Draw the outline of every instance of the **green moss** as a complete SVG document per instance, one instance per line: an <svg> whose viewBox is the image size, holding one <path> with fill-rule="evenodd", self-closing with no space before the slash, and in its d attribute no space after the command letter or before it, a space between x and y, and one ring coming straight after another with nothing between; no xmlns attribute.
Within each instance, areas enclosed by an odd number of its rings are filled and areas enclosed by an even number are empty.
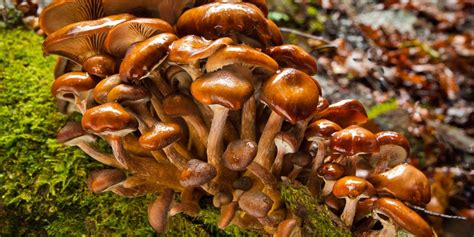
<svg viewBox="0 0 474 237"><path fill-rule="evenodd" d="M351 236L351 233L347 229L336 226L334 222L331 222L329 210L324 206L318 204L316 200L311 195L307 187L299 184L291 183L288 181L283 181L281 188L282 199L290 210L302 219L303 223L303 231L309 236L330 237L328 236L334 237Z"/></svg>
<svg viewBox="0 0 474 237"><path fill-rule="evenodd" d="M373 119L383 114L397 109L398 107L396 99L391 99L387 101L380 104L375 105L371 107L368 111L368 117L369 119Z"/></svg>

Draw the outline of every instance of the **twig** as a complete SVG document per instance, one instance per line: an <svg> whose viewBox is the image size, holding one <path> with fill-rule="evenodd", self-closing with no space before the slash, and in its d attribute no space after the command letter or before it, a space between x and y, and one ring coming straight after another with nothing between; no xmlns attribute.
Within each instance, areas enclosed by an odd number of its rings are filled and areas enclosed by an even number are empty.
<svg viewBox="0 0 474 237"><path fill-rule="evenodd" d="M428 215L433 216L449 219L463 220L466 221L467 219L466 217L456 216L433 212L421 207L408 203L406 204L411 208L422 212Z"/></svg>
<svg viewBox="0 0 474 237"><path fill-rule="evenodd" d="M309 34L309 33L304 32L294 29L283 27L281 27L279 28L281 32L291 33L299 36L316 40L322 41L327 44L331 43L330 42L322 37L317 36Z"/></svg>

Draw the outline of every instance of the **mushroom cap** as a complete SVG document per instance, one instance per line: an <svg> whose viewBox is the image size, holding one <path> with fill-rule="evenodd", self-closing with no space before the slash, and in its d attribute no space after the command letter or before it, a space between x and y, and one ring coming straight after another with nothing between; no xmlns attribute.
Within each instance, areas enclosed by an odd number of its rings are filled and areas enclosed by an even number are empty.
<svg viewBox="0 0 474 237"><path fill-rule="evenodd" d="M208 40L202 37L194 35L187 35L177 40L170 46L170 50L168 60L173 63L186 65L187 64L196 64L200 60L208 57L212 55L218 50L224 47L233 43L232 39L228 37L219 38L215 40Z"/></svg>
<svg viewBox="0 0 474 237"><path fill-rule="evenodd" d="M136 44L129 49L126 54L120 67L119 75L122 81L127 82L139 80L145 77L164 61L168 53L168 48L173 41L177 40L177 38L174 34L168 33L161 33Z"/></svg>
<svg viewBox="0 0 474 237"><path fill-rule="evenodd" d="M325 119L321 119L313 122L309 125L305 132L305 136L308 141L315 141L323 139L328 141L332 134L341 130L343 129L337 124L331 121Z"/></svg>
<svg viewBox="0 0 474 237"><path fill-rule="evenodd" d="M329 107L323 111L316 114L314 119L326 119L335 122L343 128L345 128L351 125L358 125L367 122L368 118L367 114L363 105L359 101L352 99L346 99L348 100L343 100L333 104L329 105Z"/></svg>
<svg viewBox="0 0 474 237"><path fill-rule="evenodd" d="M86 131L97 134L108 136L108 135L115 136L123 136L127 134L136 130L138 126L137 120L124 109L120 104L113 102L109 102L89 109L85 112L82 118L82 126Z"/></svg>
<svg viewBox="0 0 474 237"><path fill-rule="evenodd" d="M379 159L383 156L388 156L389 160L388 166L391 167L405 162L408 157L410 153L410 146L408 140L401 134L396 132L390 131L384 131L376 134L377 143L379 144L380 150L378 154L374 154L372 161L376 162Z"/></svg>
<svg viewBox="0 0 474 237"><path fill-rule="evenodd" d="M115 56L121 58L125 55L128 48L134 43L143 41L155 35L162 33L174 33L174 29L170 24L163 20L156 18L136 18L121 23L113 27L109 32L105 40L105 47L108 53Z"/></svg>
<svg viewBox="0 0 474 237"><path fill-rule="evenodd" d="M251 68L257 72L261 73L265 75L272 75L277 71L278 67L278 63L273 59L269 56L261 52L246 45L235 45L231 46L228 46L219 50L208 58L206 65L206 71L210 72L218 70L226 66L236 64Z"/></svg>
<svg viewBox="0 0 474 237"><path fill-rule="evenodd" d="M304 167L310 164L312 160L312 158L310 154L304 151L298 151L295 153L291 154L291 160L293 164L297 166Z"/></svg>
<svg viewBox="0 0 474 237"><path fill-rule="evenodd" d="M385 195L389 195L401 200L409 202L418 205L424 205L430 202L431 196L431 188L427 177L421 171L409 164L400 164L385 172L369 177L369 181L373 184L378 194Z"/></svg>
<svg viewBox="0 0 474 237"><path fill-rule="evenodd" d="M299 70L291 68L284 68L265 82L262 88L261 100L274 111L293 124L300 120L308 118L318 106L319 93L320 89L316 81L305 73Z"/></svg>
<svg viewBox="0 0 474 237"><path fill-rule="evenodd" d="M338 198L343 198L347 197L353 199L364 197L369 197L375 194L375 190L372 184L364 179L354 176L346 176L338 180L337 180L334 186L333 191L334 196Z"/></svg>
<svg viewBox="0 0 474 237"><path fill-rule="evenodd" d="M395 199L387 198L380 198L374 203L373 210L374 216L378 216L384 220L390 218L395 225L417 236L422 237L429 237L433 236L433 232L431 228L425 220L419 216L416 212L412 210L400 201Z"/></svg>
<svg viewBox="0 0 474 237"><path fill-rule="evenodd" d="M248 165L252 162L255 157L257 153L257 145L254 141L248 140L235 140L228 145L223 155L223 161L224 166L231 170L236 171L241 171L245 170Z"/></svg>
<svg viewBox="0 0 474 237"><path fill-rule="evenodd" d="M281 149L285 151L285 154L294 153L297 151L298 142L296 137L290 133L288 132L284 132L280 131L282 132L277 133L274 139L274 142L277 148L277 149Z"/></svg>
<svg viewBox="0 0 474 237"><path fill-rule="evenodd" d="M308 74L309 75L313 75L317 73L317 63L313 56L308 53L302 48L298 46L294 45L287 44L283 45L271 47L265 49L265 53L277 61L278 65L281 67L290 67L298 69Z"/></svg>
<svg viewBox="0 0 474 237"><path fill-rule="evenodd" d="M163 110L165 114L172 116L179 116L196 115L200 115L200 112L193 100L189 97L183 94L176 93L174 94L170 94L165 97L162 102L163 106Z"/></svg>
<svg viewBox="0 0 474 237"><path fill-rule="evenodd" d="M270 33L266 19L263 13L255 5L247 3L209 3L189 10L183 13L176 24L177 32L179 36L194 35L202 36L212 40L231 35L233 33L239 33L258 40L265 47L270 39Z"/></svg>
<svg viewBox="0 0 474 237"><path fill-rule="evenodd" d="M217 174L215 167L210 164L196 159L193 159L188 161L184 169L181 173L179 178L180 184L184 187L196 187L204 184L208 182L214 178Z"/></svg>
<svg viewBox="0 0 474 237"><path fill-rule="evenodd" d="M103 169L105 170L100 170L92 171L89 175L87 179L87 183L88 189L95 193L97 193L102 192L110 187L123 181L127 178L124 172L120 170L114 169Z"/></svg>
<svg viewBox="0 0 474 237"><path fill-rule="evenodd" d="M330 148L333 153L338 153L343 154L349 156L353 156L358 154L367 153L373 153L379 151L379 147L377 143L375 135L371 132L363 128L356 125L351 126L337 132L333 133L330 140Z"/></svg>
<svg viewBox="0 0 474 237"><path fill-rule="evenodd" d="M237 110L241 108L245 102L253 93L253 85L247 80L241 77L239 73L226 70L220 70L213 72L202 75L191 84L191 92L194 98L200 102L207 105L218 104L233 110Z"/></svg>
<svg viewBox="0 0 474 237"><path fill-rule="evenodd" d="M253 185L253 179L248 176L242 176L233 181L232 186L235 189L240 190L247 191L251 189Z"/></svg>
<svg viewBox="0 0 474 237"><path fill-rule="evenodd" d="M301 236L300 229L298 225L298 223L296 219L287 219L283 221L278 225L277 231L275 235L275 237L286 237L297 236Z"/></svg>
<svg viewBox="0 0 474 237"><path fill-rule="evenodd" d="M105 38L110 29L116 25L123 22L134 18L134 16L127 14L121 14L102 18L97 20L95 20L78 22L73 24L68 25L49 35L43 43L43 50L45 55L54 54L62 56L82 65L85 61L87 59L93 56L101 54L105 52L104 47Z"/></svg>
<svg viewBox="0 0 474 237"><path fill-rule="evenodd" d="M110 102L116 102L124 105L128 103L143 103L149 100L150 94L150 93L145 87L138 85L121 84L116 86L110 90L107 96L107 101Z"/></svg>
<svg viewBox="0 0 474 237"><path fill-rule="evenodd" d="M341 165L337 163L327 163L320 166L317 171L318 176L325 180L334 181L338 180L340 178L344 175L344 167Z"/></svg>
<svg viewBox="0 0 474 237"><path fill-rule="evenodd" d="M354 218L354 222L356 222L367 216L372 213L373 207L378 198L376 197L372 197L359 201L357 204L356 210L356 214Z"/></svg>
<svg viewBox="0 0 474 237"><path fill-rule="evenodd" d="M70 121L66 123L66 125L62 128L61 128L56 137L56 139L58 143L62 143L69 146L74 146L81 142L91 143L95 142L96 138L95 137L91 135L86 133L83 129L80 123L71 121Z"/></svg>
<svg viewBox="0 0 474 237"><path fill-rule="evenodd" d="M93 75L103 78L114 74L117 73L117 67L118 69L117 63L115 59L109 55L103 54L99 54L101 55L95 55L88 58L83 62L82 66L83 70Z"/></svg>
<svg viewBox="0 0 474 237"><path fill-rule="evenodd" d="M257 218L261 218L265 217L270 210L273 205L273 202L271 198L262 192L256 191L247 191L241 196L238 202L241 209L246 212L250 215Z"/></svg>
<svg viewBox="0 0 474 237"><path fill-rule="evenodd" d="M156 200L149 204L147 210L148 216L148 220L153 229L158 233L162 233L166 232L167 225L168 221L168 213L171 207L171 204L173 200L173 196L174 192L170 189L167 189L162 192L160 196L156 198Z"/></svg>
<svg viewBox="0 0 474 237"><path fill-rule="evenodd" d="M64 0L60 1L55 1L50 4L43 9L39 17L39 24L41 29L48 35L68 25L79 22L84 21L90 20L94 20L104 16L101 4L101 0L86 1L70 0Z"/></svg>
<svg viewBox="0 0 474 237"><path fill-rule="evenodd" d="M121 84L122 82L118 74L117 74L110 76L103 79L96 85L93 91L93 96L96 102L100 104L103 104L107 102L107 98L110 91L115 87Z"/></svg>
<svg viewBox="0 0 474 237"><path fill-rule="evenodd" d="M67 98L68 94L72 94L75 96L79 96L81 92L92 90L97 84L93 78L86 73L82 72L71 72L62 75L55 80L54 81L51 88L51 92L53 96L61 98Z"/></svg>
<svg viewBox="0 0 474 237"><path fill-rule="evenodd" d="M177 123L172 123L156 122L151 130L145 133L139 138L139 142L141 146L148 150L159 150L175 142L181 138L183 133L181 128Z"/></svg>
<svg viewBox="0 0 474 237"><path fill-rule="evenodd" d="M283 36L279 28L276 24L276 23L269 19L267 19L267 23L269 28L271 39L271 41L272 45L276 46L277 45L282 45L283 43Z"/></svg>

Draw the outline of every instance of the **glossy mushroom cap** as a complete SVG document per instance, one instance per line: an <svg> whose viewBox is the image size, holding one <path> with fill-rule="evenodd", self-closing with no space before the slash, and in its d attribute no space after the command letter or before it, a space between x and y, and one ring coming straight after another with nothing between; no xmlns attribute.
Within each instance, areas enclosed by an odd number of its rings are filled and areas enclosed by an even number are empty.
<svg viewBox="0 0 474 237"><path fill-rule="evenodd" d="M138 126L137 120L124 109L120 104L114 102L110 102L92 108L87 110L84 114L81 122L84 129L89 132L106 136L110 135L113 136L122 136L136 130Z"/></svg>
<svg viewBox="0 0 474 237"><path fill-rule="evenodd" d="M108 53L117 57L121 58L125 55L128 48L135 43L143 41L155 35L162 33L174 33L174 29L170 24L163 20L156 18L136 18L121 23L112 28L109 32L105 40L105 47Z"/></svg>
<svg viewBox="0 0 474 237"><path fill-rule="evenodd" d="M88 189L95 193L103 192L105 190L116 184L120 183L126 179L126 176L124 172L120 170L114 169L106 169L102 170L97 170L90 173L88 177L87 182Z"/></svg>
<svg viewBox="0 0 474 237"><path fill-rule="evenodd" d="M431 200L431 190L429 182L423 172L408 164L401 164L381 174L379 174L369 177L369 181L373 184L378 194L383 195L389 195L401 200L409 202L418 205L425 205Z"/></svg>
<svg viewBox="0 0 474 237"><path fill-rule="evenodd" d="M262 90L261 100L274 111L293 124L300 120L308 118L318 106L319 92L320 88L313 78L301 71L291 68L285 68L273 76L264 83Z"/></svg>
<svg viewBox="0 0 474 237"><path fill-rule="evenodd" d="M257 144L250 140L237 140L230 143L224 153L222 163L223 161L224 166L231 170L236 171L241 171L245 170L248 165L252 162L257 153Z"/></svg>
<svg viewBox="0 0 474 237"><path fill-rule="evenodd" d="M295 45L291 45L287 44L288 45L283 45L271 47L265 49L265 53L277 61L278 65L281 67L289 67L301 70L302 71L309 75L313 75L317 73L317 64L315 59L301 47Z"/></svg>
<svg viewBox="0 0 474 237"><path fill-rule="evenodd" d="M331 181L335 181L342 177L344 174L344 168L342 165L335 163L326 163L319 167L317 171L318 176L325 180Z"/></svg>
<svg viewBox="0 0 474 237"><path fill-rule="evenodd" d="M145 133L139 138L139 142L141 146L148 150L159 150L177 141L182 137L182 129L178 124L172 123L156 122L151 130Z"/></svg>
<svg viewBox="0 0 474 237"><path fill-rule="evenodd" d="M162 102L163 104L163 110L167 115L174 116L196 115L200 115L200 112L194 102L191 98L185 95L176 93L177 94L171 94L165 97Z"/></svg>
<svg viewBox="0 0 474 237"><path fill-rule="evenodd" d="M194 98L200 102L207 105L218 104L233 110L237 110L241 108L244 103L253 93L253 85L248 81L240 76L238 73L225 70L214 71L203 75L191 84L191 92Z"/></svg>
<svg viewBox="0 0 474 237"><path fill-rule="evenodd" d="M60 99L69 100L73 100L75 96L80 96L81 92L92 90L97 84L93 78L86 73L80 72L71 72L65 74L61 76L55 80L52 85L51 90L52 95Z"/></svg>
<svg viewBox="0 0 474 237"><path fill-rule="evenodd" d="M119 75L122 81L127 82L139 80L147 76L164 60L168 53L168 48L177 38L174 34L168 33L163 33L154 36L144 41L137 43L131 48L128 50L126 55L120 67Z"/></svg>
<svg viewBox="0 0 474 237"><path fill-rule="evenodd" d="M213 40L208 40L202 37L194 35L187 35L175 41L170 47L170 51L168 59L170 62L183 65L188 64L195 64L202 59L207 58L216 52L217 50L233 43L233 39L226 37L220 38Z"/></svg>
<svg viewBox="0 0 474 237"><path fill-rule="evenodd" d="M236 33L244 35L250 38L258 39L259 43L265 47L269 42L270 38L270 34L265 16L256 6L248 3L209 3L186 11L178 20L176 24L177 32L179 36L194 35L202 36L208 39L216 39Z"/></svg>
<svg viewBox="0 0 474 237"><path fill-rule="evenodd" d="M343 129L337 124L331 121L325 119L321 119L313 122L309 125L305 132L305 136L308 141L328 140L331 136L332 134L341 130Z"/></svg>
<svg viewBox="0 0 474 237"><path fill-rule="evenodd" d="M376 217L381 220L386 221L390 219L392 223L398 227L403 229L417 236L422 237L429 237L433 236L433 232L430 226L419 215L404 204L400 201L395 199L387 198L379 198L374 204L373 208L373 212Z"/></svg>
<svg viewBox="0 0 474 237"><path fill-rule="evenodd" d="M267 216L267 215L271 208L273 204L273 202L271 198L265 194L261 192L252 191L248 191L243 194L240 198L238 202L241 209L246 212L250 215L254 217L261 218Z"/></svg>
<svg viewBox="0 0 474 237"><path fill-rule="evenodd" d="M95 142L96 138L95 137L91 135L86 133L83 129L80 123L70 121L59 131L56 138L58 143L62 143L68 146L74 146L81 142L91 143Z"/></svg>
<svg viewBox="0 0 474 237"><path fill-rule="evenodd" d="M326 119L335 122L343 128L345 128L351 125L357 125L362 124L368 121L368 117L364 107L359 101L352 99L346 99L348 100L343 100L336 103L332 104L325 110L316 114L315 115L315 119Z"/></svg>
<svg viewBox="0 0 474 237"><path fill-rule="evenodd" d="M180 180L180 184L184 187L197 187L206 183L213 179L217 173L216 169L211 165L205 162L195 159L193 159L188 161L184 169L181 173L179 178Z"/></svg>
<svg viewBox="0 0 474 237"><path fill-rule="evenodd" d="M242 176L233 181L232 186L235 189L246 191L250 190L252 188L253 182L251 178L247 176Z"/></svg>
<svg viewBox="0 0 474 237"><path fill-rule="evenodd" d="M337 153L342 154L348 156L353 156L358 154L379 152L379 149L375 135L371 132L363 128L356 125L353 125L338 132L332 134L330 141L330 148L333 153Z"/></svg>
<svg viewBox="0 0 474 237"><path fill-rule="evenodd" d="M268 19L267 18L267 23L269 28L271 39L271 45L277 46L278 45L282 45L283 43L283 36L278 26L272 20Z"/></svg>
<svg viewBox="0 0 474 237"><path fill-rule="evenodd" d="M296 219L289 219L282 221L278 226L277 231L275 235L275 237L286 237L297 236L301 236L301 231L298 225L298 223Z"/></svg>
<svg viewBox="0 0 474 237"><path fill-rule="evenodd" d="M116 25L123 22L134 18L134 16L127 14L122 14L102 18L98 20L84 21L69 25L49 35L43 43L43 50L45 55L54 54L62 56L82 65L87 59L93 56L99 55L105 52L104 45L105 38L110 29Z"/></svg>
<svg viewBox="0 0 474 237"><path fill-rule="evenodd" d="M110 102L116 102L125 105L128 103L135 103L139 102L143 103L149 100L150 93L145 87L137 85L120 84L111 89L107 96L107 101Z"/></svg>
<svg viewBox="0 0 474 237"><path fill-rule="evenodd" d="M353 199L360 197L369 197L375 194L375 190L372 184L365 180L361 178L354 176L346 176L336 181L334 186L333 191L334 196L338 198L343 198L347 197Z"/></svg>
<svg viewBox="0 0 474 237"><path fill-rule="evenodd" d="M121 84L122 82L118 74L117 74L110 76L101 80L95 87L93 91L93 96L96 102L100 104L103 104L107 102L107 98L110 91L115 87Z"/></svg>
<svg viewBox="0 0 474 237"><path fill-rule="evenodd" d="M104 54L100 54L102 55L98 55L92 56L88 58L83 62L82 66L83 70L93 75L103 78L114 74L117 73L118 66L116 60L112 56Z"/></svg>
<svg viewBox="0 0 474 237"><path fill-rule="evenodd" d="M278 63L273 59L267 55L261 52L246 45L236 45L234 46L228 46L219 50L211 56L209 58L206 64L206 71L209 72L215 71L221 69L226 66L235 64L251 68L257 72L266 75L273 75L277 71L278 67Z"/></svg>
<svg viewBox="0 0 474 237"><path fill-rule="evenodd" d="M374 156L375 160L379 159L383 156L385 156L389 159L388 166L391 167L402 163L406 161L409 156L410 152L410 146L408 140L404 136L399 133L391 131L384 131L376 134L376 139L380 149L379 153Z"/></svg>

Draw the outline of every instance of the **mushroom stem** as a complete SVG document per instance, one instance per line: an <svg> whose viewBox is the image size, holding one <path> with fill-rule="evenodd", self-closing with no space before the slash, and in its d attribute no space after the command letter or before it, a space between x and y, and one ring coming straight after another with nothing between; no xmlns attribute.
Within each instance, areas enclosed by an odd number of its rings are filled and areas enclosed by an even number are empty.
<svg viewBox="0 0 474 237"><path fill-rule="evenodd" d="M244 104L242 109L241 128L241 134L240 138L243 140L247 139L252 141L256 141L256 112L257 106L255 96L251 96Z"/></svg>
<svg viewBox="0 0 474 237"><path fill-rule="evenodd" d="M266 169L270 170L272 164L275 151L276 148L273 141L276 135L281 129L282 123L283 125L284 118L277 114L273 110L266 124L258 143L258 148L257 155L253 161L259 164Z"/></svg>
<svg viewBox="0 0 474 237"><path fill-rule="evenodd" d="M282 149L277 147L277 154L275 158L274 162L271 169L274 176L276 177L280 177L280 173L283 165L283 159L285 155L285 149Z"/></svg>
<svg viewBox="0 0 474 237"><path fill-rule="evenodd" d="M389 156L387 154L383 154L379 159L377 162L376 166L373 171L372 174L373 175L379 174L383 172L387 167L389 162Z"/></svg>
<svg viewBox="0 0 474 237"><path fill-rule="evenodd" d="M88 155L94 159L106 165L112 166L117 168L121 168L121 169L125 168L123 165L118 162L117 161L112 155L106 154L103 153L98 151L94 148L88 143L84 142L81 142L77 144L78 147Z"/></svg>
<svg viewBox="0 0 474 237"><path fill-rule="evenodd" d="M380 231L376 232L376 234L370 236L377 237L392 236L396 236L397 231L397 227L393 224L388 221L386 221L380 220L383 227Z"/></svg>
<svg viewBox="0 0 474 237"><path fill-rule="evenodd" d="M149 205L148 210L148 219L150 224L156 232L160 233L164 233L166 230L168 219L168 213L173 199L174 191L171 189L165 189L157 199L153 203Z"/></svg>
<svg viewBox="0 0 474 237"><path fill-rule="evenodd" d="M223 229L227 227L231 222L234 217L238 207L238 203L237 201L233 201L229 203L222 206L220 210L220 214L218 222L218 227L219 229Z"/></svg>
<svg viewBox="0 0 474 237"><path fill-rule="evenodd" d="M166 80L163 79L159 72L155 70L148 75L148 79L149 77L153 83L153 84L160 92L164 97L172 93L172 89L171 88L168 84Z"/></svg>
<svg viewBox="0 0 474 237"><path fill-rule="evenodd" d="M326 180L322 191L321 194L322 197L325 197L332 193L333 187L334 189L334 183L335 185L336 181L332 181Z"/></svg>
<svg viewBox="0 0 474 237"><path fill-rule="evenodd" d="M196 132L196 134L199 140L204 146L205 147L207 147L207 145L209 134L208 129L201 117L196 115L188 115L186 116L182 116L182 117L185 121L185 122L194 128Z"/></svg>
<svg viewBox="0 0 474 237"><path fill-rule="evenodd" d="M117 136L108 136L107 139L112 149L114 155L117 160L121 165L127 169L128 167L127 163L129 159L128 155L122 144L121 137Z"/></svg>
<svg viewBox="0 0 474 237"><path fill-rule="evenodd" d="M223 152L223 134L229 109L222 106L216 105L218 106L213 106L214 114L208 139L208 151L207 149L208 162L216 168L217 172L217 179L221 174L222 170L221 159Z"/></svg>
<svg viewBox="0 0 474 237"><path fill-rule="evenodd" d="M303 167L296 165L294 165L294 167L292 171L287 175L288 179L293 180L295 180L301 172L303 168Z"/></svg>
<svg viewBox="0 0 474 237"><path fill-rule="evenodd" d="M173 122L173 120L169 116L164 113L163 106L160 100L154 95L151 96L151 101L153 108L155 111L159 119L163 122Z"/></svg>
<svg viewBox="0 0 474 237"><path fill-rule="evenodd" d="M318 142L318 150L313 160L313 162L310 174L308 179L307 186L313 197L317 196L319 187L318 183L319 184L320 183L317 177L317 171L323 162L325 154L325 142L321 140L321 141ZM329 195L328 194L333 191L332 190L332 186L330 192L325 195L324 195L325 191L323 191L323 196ZM327 181L324 188L325 190L326 188Z"/></svg>
<svg viewBox="0 0 474 237"><path fill-rule="evenodd" d="M201 70L200 69L199 63L198 62L194 64L184 65L179 65L182 69L186 71L192 79L192 81L194 81L203 74Z"/></svg>
<svg viewBox="0 0 474 237"><path fill-rule="evenodd" d="M347 197L345 198L346 202L343 212L341 215L341 219L345 225L350 226L352 225L355 215L355 213L357 205L359 198L353 199Z"/></svg>

